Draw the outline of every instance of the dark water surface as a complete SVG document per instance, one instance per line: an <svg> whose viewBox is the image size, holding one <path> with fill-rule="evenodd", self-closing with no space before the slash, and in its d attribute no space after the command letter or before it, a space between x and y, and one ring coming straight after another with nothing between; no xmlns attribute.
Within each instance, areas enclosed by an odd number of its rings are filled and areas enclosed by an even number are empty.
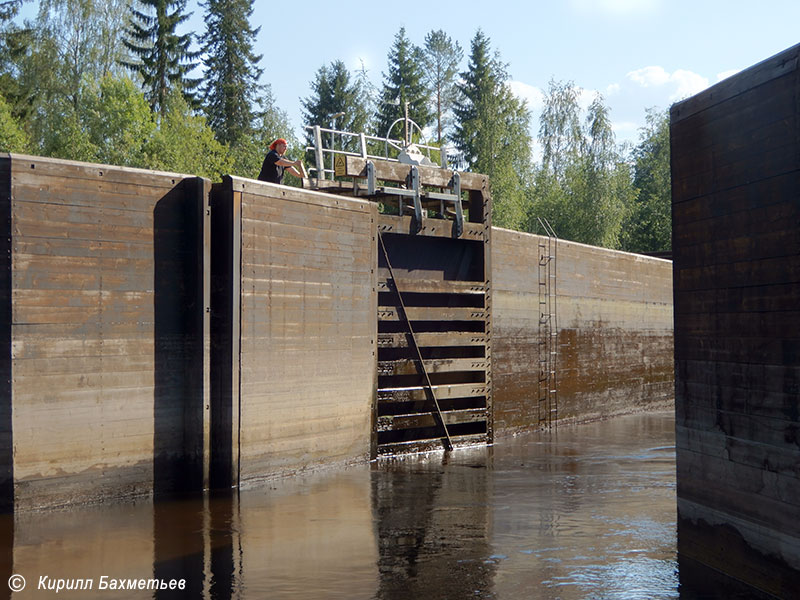
<svg viewBox="0 0 800 600"><path fill-rule="evenodd" d="M672 414L659 413L624 417L604 422L501 439L493 446L397 459L278 480L230 496L155 503L144 501L17 515L5 543L13 550L7 570L25 576L28 588L12 597L132 598L343 599L587 599L654 600L680 597L676 552L674 420ZM100 578L186 580L184 591L98 590ZM93 581L93 590L55 592L36 589L44 575L51 581L81 578Z"/></svg>

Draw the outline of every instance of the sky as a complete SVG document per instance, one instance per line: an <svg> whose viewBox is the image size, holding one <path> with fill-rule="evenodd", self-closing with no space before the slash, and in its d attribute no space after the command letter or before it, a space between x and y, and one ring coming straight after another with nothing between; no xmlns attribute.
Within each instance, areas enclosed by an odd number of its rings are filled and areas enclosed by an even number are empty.
<svg viewBox="0 0 800 600"><path fill-rule="evenodd" d="M287 112L297 133L302 125L300 98L309 97L315 73L322 65L341 59L351 71L366 68L371 80L380 88L387 65L387 56L399 27L404 26L411 41L421 46L427 33L441 28L464 48L463 69L467 65L470 42L480 27L508 66L512 90L527 101L532 113L532 134L536 136L543 97L551 80L570 81L583 90L582 101L587 107L596 93L601 93L609 110L618 142L637 142L647 108L668 109L670 105L800 42L800 0L544 0L479 2L471 0L445 1L370 2L351 0L300 0L278 3L255 0L251 26L260 28L254 51L262 55L263 83L270 84L277 106ZM188 0L187 11L194 12L185 27L200 36L204 34L203 9L196 0Z"/></svg>

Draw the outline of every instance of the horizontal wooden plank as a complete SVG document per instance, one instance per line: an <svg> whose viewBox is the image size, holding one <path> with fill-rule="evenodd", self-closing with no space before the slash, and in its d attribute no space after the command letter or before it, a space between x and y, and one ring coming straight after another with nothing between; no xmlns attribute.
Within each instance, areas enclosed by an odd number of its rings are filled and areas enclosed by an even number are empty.
<svg viewBox="0 0 800 600"><path fill-rule="evenodd" d="M453 227L453 221L441 219L423 218L421 228L412 227L412 216L406 216L402 217L394 215L382 214L378 216L378 230L382 233L390 233L419 236L463 239L483 241L489 239L490 231L483 223L477 223L465 222L461 236L456 236Z"/></svg>
<svg viewBox="0 0 800 600"><path fill-rule="evenodd" d="M459 359L439 359L423 360L427 373L435 373L457 371L486 371L490 366L490 361L486 359L463 358ZM407 360L383 361L378 361L378 375L386 375L417 374L420 372L418 360L405 359Z"/></svg>
<svg viewBox="0 0 800 600"><path fill-rule="evenodd" d="M487 283L481 282L450 280L416 279L398 279L395 283L402 294L409 293L454 294L485 294L490 287ZM394 287L391 280L379 279L377 282L377 288L379 292L394 291Z"/></svg>
<svg viewBox="0 0 800 600"><path fill-rule="evenodd" d="M378 160L373 160L377 180L391 181L400 183L405 182L410 170L410 165L397 162ZM448 187L453 175L453 171L430 166L418 166L421 181L422 185L437 187ZM488 190L488 177L484 175L459 171L461 190ZM345 175L349 177L366 177L366 160L359 157L347 156Z"/></svg>
<svg viewBox="0 0 800 600"><path fill-rule="evenodd" d="M438 422L432 413L425 414L403 415L383 416L378 418L377 427L377 431L385 431L429 427L436 427ZM487 422L487 413L486 409L472 409L470 410L448 411L442 412L442 416L446 425L480 422Z"/></svg>
<svg viewBox="0 0 800 600"><path fill-rule="evenodd" d="M406 318L412 321L484 321L488 316L489 311L466 307L406 307L404 316L402 311L399 307L385 306L379 306L378 311L378 317L379 321L405 321Z"/></svg>
<svg viewBox="0 0 800 600"><path fill-rule="evenodd" d="M460 384L434 385L433 389L437 399L469 398L471 397L486 396L490 388L488 384L470 384ZM396 402L425 401L427 397L426 387L418 386L420 387L394 391L378 391L378 402Z"/></svg>
<svg viewBox="0 0 800 600"><path fill-rule="evenodd" d="M421 347L468 346L480 346L488 344L489 340L487 335L471 333L435 332L437 333L420 333L416 335L417 344ZM378 347L408 347L409 345L407 333L382 333L378 335Z"/></svg>
<svg viewBox="0 0 800 600"><path fill-rule="evenodd" d="M25 174L38 177L55 177L69 179L102 180L117 183L126 183L147 187L161 187L171 189L177 183L183 179L188 178L195 179L194 175L183 174L109 165L82 162L20 154L11 154L12 172L15 177L21 177Z"/></svg>

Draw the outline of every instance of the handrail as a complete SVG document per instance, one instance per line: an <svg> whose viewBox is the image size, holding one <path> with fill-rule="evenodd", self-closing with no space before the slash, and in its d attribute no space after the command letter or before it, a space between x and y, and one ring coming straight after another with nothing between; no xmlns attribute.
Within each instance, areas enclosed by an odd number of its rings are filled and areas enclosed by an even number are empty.
<svg viewBox="0 0 800 600"><path fill-rule="evenodd" d="M315 171L318 175L318 179L324 179L326 173L331 175L335 172L334 168L325 168L325 162L326 156L331 155L331 167L337 155L358 157L366 160L371 159L378 159L393 162L399 162L399 159L388 156L388 149L389 145L398 150L404 150L403 140L381 137L369 134L351 132L323 127L316 125L305 125L304 129L313 133L314 146L306 146L306 151L315 151L316 167L309 167L309 171ZM345 137L350 139L357 138L359 143L360 152L354 152L343 149L345 148L335 149L336 136L339 136L340 141ZM429 159L431 151L436 151L441 153L442 168L446 168L447 158L445 148L419 143L413 145L418 148L427 151ZM384 154L373 154L368 151L368 142L371 142L384 145ZM331 147L324 147L322 143L323 135L330 135Z"/></svg>

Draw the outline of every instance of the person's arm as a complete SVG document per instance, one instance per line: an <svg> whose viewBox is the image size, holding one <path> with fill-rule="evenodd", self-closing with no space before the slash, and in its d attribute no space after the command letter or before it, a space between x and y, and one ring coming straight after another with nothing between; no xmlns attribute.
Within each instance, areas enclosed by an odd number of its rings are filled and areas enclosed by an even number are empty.
<svg viewBox="0 0 800 600"><path fill-rule="evenodd" d="M299 178L303 178L307 177L307 175L301 159L296 160L292 161L281 156L276 163L277 165L285 167L288 172L295 176Z"/></svg>

